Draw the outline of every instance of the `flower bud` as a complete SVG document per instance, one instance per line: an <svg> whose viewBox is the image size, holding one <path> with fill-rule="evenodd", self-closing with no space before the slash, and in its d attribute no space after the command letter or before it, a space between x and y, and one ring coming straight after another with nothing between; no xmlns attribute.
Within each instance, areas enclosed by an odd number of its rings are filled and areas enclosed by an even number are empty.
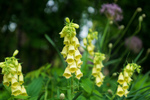
<svg viewBox="0 0 150 100"><path fill-rule="evenodd" d="M13 54L13 56L16 56L17 55L19 51L17 50L15 50Z"/></svg>
<svg viewBox="0 0 150 100"><path fill-rule="evenodd" d="M63 100L65 97L64 93L61 93L60 96L60 100Z"/></svg>
<svg viewBox="0 0 150 100"><path fill-rule="evenodd" d="M109 23L111 26L113 23L112 19Z"/></svg>
<svg viewBox="0 0 150 100"><path fill-rule="evenodd" d="M140 8L139 6L137 9L138 12L141 12L142 10L141 6Z"/></svg>
<svg viewBox="0 0 150 100"><path fill-rule="evenodd" d="M113 45L112 43L109 43L108 47L111 49Z"/></svg>
<svg viewBox="0 0 150 100"><path fill-rule="evenodd" d="M67 16L65 19L67 23L70 23L70 20Z"/></svg>
<svg viewBox="0 0 150 100"><path fill-rule="evenodd" d="M117 73L113 73L112 77L113 75L114 77L117 76Z"/></svg>
<svg viewBox="0 0 150 100"><path fill-rule="evenodd" d="M108 89L108 93L111 94L112 94L112 90L110 89Z"/></svg>
<svg viewBox="0 0 150 100"><path fill-rule="evenodd" d="M143 21L143 17L141 16L139 16L139 20L140 22Z"/></svg>
<svg viewBox="0 0 150 100"><path fill-rule="evenodd" d="M145 18L147 16L144 14L142 14L142 17Z"/></svg>

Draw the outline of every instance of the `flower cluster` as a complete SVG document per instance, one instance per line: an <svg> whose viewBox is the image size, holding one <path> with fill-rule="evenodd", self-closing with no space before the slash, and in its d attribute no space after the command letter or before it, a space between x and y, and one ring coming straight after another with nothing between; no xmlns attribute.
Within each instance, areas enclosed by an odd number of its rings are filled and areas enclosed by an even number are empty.
<svg viewBox="0 0 150 100"><path fill-rule="evenodd" d="M96 39L97 39L98 32L95 31L94 33L90 28L89 31L89 32L86 39L85 37L83 40L84 45L87 46L87 49L90 55L93 56L94 54L94 49L95 47L92 43L93 40Z"/></svg>
<svg viewBox="0 0 150 100"><path fill-rule="evenodd" d="M139 74L141 69L139 68L142 67L134 63L130 63L132 64L129 64L124 68L123 73L122 71L119 75L117 83L118 81L119 84L117 90L117 95L121 97L123 96L123 95L127 97L127 94L130 92L126 89L128 89L131 83L132 79L131 78L135 70L136 70Z"/></svg>
<svg viewBox="0 0 150 100"><path fill-rule="evenodd" d="M66 63L67 61L68 65L65 70L63 76L67 78L67 79L71 77L72 76L71 73L75 73L77 79L80 79L83 75L81 71L80 70L81 66L83 62L80 59L82 56L79 51L78 48L80 45L78 38L74 35L76 35L76 31L75 28L79 28L79 25L74 23L70 22L69 18L66 18L66 25L59 34L60 34L61 38L64 37L64 42L63 42L65 45L61 53L62 54L65 59L66 57Z"/></svg>
<svg viewBox="0 0 150 100"><path fill-rule="evenodd" d="M18 50L16 50L13 55L14 56L5 58L5 62L1 62L0 65L0 66L2 69L2 74L4 74L3 79L3 85L5 85L9 87L9 86L11 87L12 95L16 96L19 95L27 96L26 89L25 90L24 85L22 85L24 82L24 78L22 72L22 68L20 63L18 63L18 60L14 57L18 54Z"/></svg>
<svg viewBox="0 0 150 100"><path fill-rule="evenodd" d="M101 10L100 8L100 12L105 14L107 17L108 18L115 21L121 21L123 18L122 14L122 10L118 5L113 3L114 4L103 4Z"/></svg>
<svg viewBox="0 0 150 100"><path fill-rule="evenodd" d="M92 62L94 62L94 66L92 70L92 74L96 79L96 84L99 88L102 84L104 79L104 76L101 71L102 67L104 67L102 63L102 62L105 58L105 55L101 53L97 53L99 52L95 53L94 61Z"/></svg>

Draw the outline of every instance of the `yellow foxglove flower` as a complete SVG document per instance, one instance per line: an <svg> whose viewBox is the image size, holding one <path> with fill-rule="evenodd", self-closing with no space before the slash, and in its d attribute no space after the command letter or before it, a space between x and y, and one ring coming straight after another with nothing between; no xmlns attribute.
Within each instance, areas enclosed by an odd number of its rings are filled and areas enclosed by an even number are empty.
<svg viewBox="0 0 150 100"><path fill-rule="evenodd" d="M123 89L126 89L124 90L128 89L129 86L128 86L127 82L124 82L123 85Z"/></svg>
<svg viewBox="0 0 150 100"><path fill-rule="evenodd" d="M97 71L96 67L93 67L92 71L92 75L95 77L97 77L98 73L97 75Z"/></svg>
<svg viewBox="0 0 150 100"><path fill-rule="evenodd" d="M133 80L129 77L127 81L128 84L131 84L129 83Z"/></svg>
<svg viewBox="0 0 150 100"><path fill-rule="evenodd" d="M7 77L10 82L12 78L12 74L10 72L7 76Z"/></svg>
<svg viewBox="0 0 150 100"><path fill-rule="evenodd" d="M117 82L122 85L124 82L124 77L122 73L122 71L120 74Z"/></svg>
<svg viewBox="0 0 150 100"><path fill-rule="evenodd" d="M87 41L85 37L83 40L84 47L85 46L87 45Z"/></svg>
<svg viewBox="0 0 150 100"><path fill-rule="evenodd" d="M17 65L19 64L17 58L15 61L15 66L19 66Z"/></svg>
<svg viewBox="0 0 150 100"><path fill-rule="evenodd" d="M63 76L68 79L69 78L72 76L70 70L69 71L69 66L67 67L66 68L64 72Z"/></svg>
<svg viewBox="0 0 150 100"><path fill-rule="evenodd" d="M77 66L81 66L83 63L84 62L79 59L77 62Z"/></svg>
<svg viewBox="0 0 150 100"><path fill-rule="evenodd" d="M18 82L16 78L14 77L12 77L11 84L12 87L14 87L18 86Z"/></svg>
<svg viewBox="0 0 150 100"><path fill-rule="evenodd" d="M83 76L83 73L79 70L81 69L77 69L76 73L74 74L76 74L76 78L79 79Z"/></svg>
<svg viewBox="0 0 150 100"><path fill-rule="evenodd" d="M9 84L10 84L8 79L6 75L4 75L3 78L3 85L9 86Z"/></svg>
<svg viewBox="0 0 150 100"><path fill-rule="evenodd" d="M66 58L68 51L68 46L64 46L64 47L61 53L62 54L64 58Z"/></svg>
<svg viewBox="0 0 150 100"><path fill-rule="evenodd" d="M18 81L18 75L16 74L15 73L13 77L17 79Z"/></svg>
<svg viewBox="0 0 150 100"><path fill-rule="evenodd" d="M20 63L17 67L17 73L19 76L22 72L22 67Z"/></svg>
<svg viewBox="0 0 150 100"><path fill-rule="evenodd" d="M124 92L121 86L119 85L117 89L117 95L121 97L124 95Z"/></svg>
<svg viewBox="0 0 150 100"><path fill-rule="evenodd" d="M89 51L89 53L92 57L94 55L94 51Z"/></svg>
<svg viewBox="0 0 150 100"><path fill-rule="evenodd" d="M96 79L96 84L99 88L102 84L102 79L101 78L97 76Z"/></svg>
<svg viewBox="0 0 150 100"><path fill-rule="evenodd" d="M67 45L71 42L70 41L68 37L66 35L64 38L64 44Z"/></svg>
<svg viewBox="0 0 150 100"><path fill-rule="evenodd" d="M19 85L17 85L16 88L12 87L11 89L12 91L12 95L16 96L19 95L20 95L21 91L21 86Z"/></svg>
<svg viewBox="0 0 150 100"><path fill-rule="evenodd" d="M5 74L5 71L3 67L2 70L2 74Z"/></svg>
<svg viewBox="0 0 150 100"><path fill-rule="evenodd" d="M98 64L96 64L96 67L97 71L101 71L101 68L104 67L102 63L102 62Z"/></svg>
<svg viewBox="0 0 150 100"><path fill-rule="evenodd" d="M128 64L125 69L128 73L129 72L131 71L130 66L129 64Z"/></svg>
<svg viewBox="0 0 150 100"><path fill-rule="evenodd" d="M76 60L78 61L82 56L79 51L78 49L76 50L75 51L75 55L74 53L75 59Z"/></svg>
<svg viewBox="0 0 150 100"><path fill-rule="evenodd" d="M19 83L22 84L24 83L23 74L20 74L19 77Z"/></svg>
<svg viewBox="0 0 150 100"><path fill-rule="evenodd" d="M13 56L16 56L17 55L19 51L17 50L15 50L13 54Z"/></svg>
<svg viewBox="0 0 150 100"><path fill-rule="evenodd" d="M75 49L74 45L69 45L68 53L71 55L73 55L75 51Z"/></svg>
<svg viewBox="0 0 150 100"><path fill-rule="evenodd" d="M75 36L71 38L71 44L74 45L76 44L76 36Z"/></svg>
<svg viewBox="0 0 150 100"><path fill-rule="evenodd" d="M74 73L77 69L77 64L76 66L75 60L70 66L70 68L69 69L71 73Z"/></svg>
<svg viewBox="0 0 150 100"><path fill-rule="evenodd" d="M103 80L105 77L102 73L103 72L100 72L98 73L100 78Z"/></svg>
<svg viewBox="0 0 150 100"><path fill-rule="evenodd" d="M12 68L11 66L10 71L13 75L14 74L16 73L16 68Z"/></svg>
<svg viewBox="0 0 150 100"><path fill-rule="evenodd" d="M79 41L77 37L75 37L75 44L76 46L74 47L78 48L80 45Z"/></svg>
<svg viewBox="0 0 150 100"><path fill-rule="evenodd" d="M127 90L126 89L124 94L126 98L128 96L126 95L130 92Z"/></svg>
<svg viewBox="0 0 150 100"><path fill-rule="evenodd" d="M124 80L126 80L127 81L129 76L128 73L129 72L124 71Z"/></svg>
<svg viewBox="0 0 150 100"><path fill-rule="evenodd" d="M74 61L74 56L69 54L68 53L67 58L66 60L68 64L72 64Z"/></svg>
<svg viewBox="0 0 150 100"><path fill-rule="evenodd" d="M63 38L65 36L64 32L61 32L59 33L61 38Z"/></svg>
<svg viewBox="0 0 150 100"><path fill-rule="evenodd" d="M21 95L26 96L27 96L27 93L25 88L24 87L23 85L21 88Z"/></svg>

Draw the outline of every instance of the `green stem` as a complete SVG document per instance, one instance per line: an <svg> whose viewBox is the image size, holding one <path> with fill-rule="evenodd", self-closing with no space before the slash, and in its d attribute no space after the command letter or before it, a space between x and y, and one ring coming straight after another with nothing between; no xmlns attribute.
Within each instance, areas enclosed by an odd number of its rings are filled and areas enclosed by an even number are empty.
<svg viewBox="0 0 150 100"><path fill-rule="evenodd" d="M116 94L114 94L112 98L109 100L113 100L115 98Z"/></svg>
<svg viewBox="0 0 150 100"><path fill-rule="evenodd" d="M74 96L74 81L73 83L74 79L74 76L72 76L71 79L71 96L72 100Z"/></svg>
<svg viewBox="0 0 150 100"><path fill-rule="evenodd" d="M125 29L121 35L114 44L113 47L114 48L120 41L127 31L133 20L137 14L137 10L136 10L130 20Z"/></svg>
<svg viewBox="0 0 150 100"><path fill-rule="evenodd" d="M108 20L105 28L103 33L102 40L100 42L100 49L102 49L103 43L106 36L106 34L108 30L110 20Z"/></svg>
<svg viewBox="0 0 150 100"><path fill-rule="evenodd" d="M47 100L48 90L48 85L50 81L50 78L49 78L46 84L45 89L45 95L44 100Z"/></svg>

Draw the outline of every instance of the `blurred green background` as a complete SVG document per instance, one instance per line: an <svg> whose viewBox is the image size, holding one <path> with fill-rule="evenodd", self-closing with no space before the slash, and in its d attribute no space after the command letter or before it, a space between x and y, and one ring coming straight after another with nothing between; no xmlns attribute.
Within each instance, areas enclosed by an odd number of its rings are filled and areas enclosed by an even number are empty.
<svg viewBox="0 0 150 100"><path fill-rule="evenodd" d="M106 17L100 13L100 9L102 4L107 3L111 3L115 1L111 0L9 0L11 1L5 0L0 0L0 58L0 62L4 61L4 57L11 56L15 49L18 49L19 51L18 57L22 63L23 69L23 73L26 73L30 71L34 70L47 63L51 63L54 66L58 67L62 67L62 65L58 57L59 57L56 51L50 43L45 38L44 34L47 34L54 42L57 46L61 52L63 45L63 40L60 36L59 33L62 29L64 25L64 19L67 17L74 20L74 22L79 24L81 28L77 29L78 36L81 41L83 39L79 35L81 32L82 26L87 25L86 22L90 20L99 24L95 29L99 32L102 32L105 26L106 22ZM147 50L150 46L150 35L148 30L150 26L150 18L149 20L150 12L149 13L150 5L150 1L138 0L117 0L117 4L122 8L124 17L122 21L117 24L127 26L126 25L129 20L138 6L142 8L142 12L137 14L137 15L130 27L123 38L120 43L125 41L125 39L131 35L135 30L137 26L138 22L138 17L145 12L146 16L142 23L142 28L140 32L136 35L142 40L143 44L144 52L141 57L142 58L144 57ZM149 61L150 57L148 57L145 62L141 64L143 70L142 72L144 73L150 70L149 64L150 65ZM119 50L118 55L122 55L121 54L124 50L125 46L123 45L121 49ZM130 51L131 58L138 55ZM125 61L124 60L120 66L122 66ZM117 28L117 25L113 26ZM112 50L115 51L115 48Z"/></svg>

